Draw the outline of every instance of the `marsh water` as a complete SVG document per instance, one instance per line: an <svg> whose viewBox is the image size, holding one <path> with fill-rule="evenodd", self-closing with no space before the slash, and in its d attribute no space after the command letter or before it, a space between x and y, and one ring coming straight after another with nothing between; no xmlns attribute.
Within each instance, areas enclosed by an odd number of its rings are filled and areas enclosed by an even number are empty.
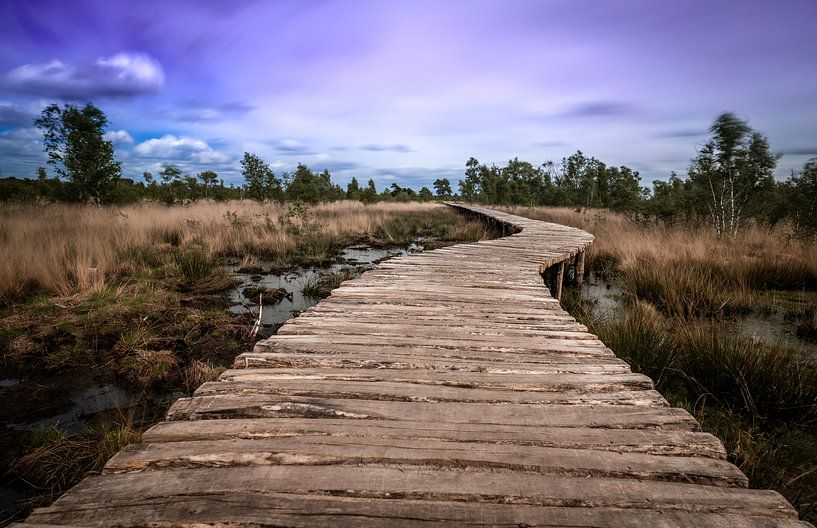
<svg viewBox="0 0 817 528"><path fill-rule="evenodd" d="M377 263L392 257L406 255L423 250L422 240L417 240L404 247L398 246L379 248L363 245L349 246L342 251L338 262L330 266L321 268L309 267L300 267L281 273L259 271L243 272L237 267L233 270L239 282L229 293L229 299L232 305L230 309L233 313L248 314L257 317L259 307L257 295L251 293L258 287L268 290L284 289L287 293L278 303L263 305L261 323L267 334L302 311L318 303L320 298L303 294L304 287L319 280L328 274L341 272L357 277L365 271L374 268Z"/></svg>
<svg viewBox="0 0 817 528"><path fill-rule="evenodd" d="M801 338L798 334L798 327L796 322L786 317L782 311L778 311L760 314L752 313L734 316L721 322L721 328L730 334L757 342L783 344L802 347L813 351L817 358L817 346L814 342ZM626 308L626 293L614 283L592 277L582 284L582 296L595 302L592 309L594 317L601 321L608 321L615 320L623 314Z"/></svg>

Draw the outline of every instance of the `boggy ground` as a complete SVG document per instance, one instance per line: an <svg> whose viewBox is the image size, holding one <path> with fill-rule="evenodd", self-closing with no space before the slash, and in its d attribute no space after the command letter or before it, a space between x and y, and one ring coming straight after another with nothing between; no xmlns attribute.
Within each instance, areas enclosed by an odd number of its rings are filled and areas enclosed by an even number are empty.
<svg viewBox="0 0 817 528"><path fill-rule="evenodd" d="M406 246L420 237L427 248L494 237L489 227L439 204L364 204L344 201L307 208L297 204L262 204L245 201L170 207L155 204L110 208L63 205L3 206L0 210L0 343L2 373L0 387L0 419L3 423L2 482L13 484L0 490L0 524L23 515L32 507L48 503L89 472L100 469L107 459L127 443L138 441L140 431L160 419L169 403L215 377L239 354L252 346L253 316L231 313L224 290L235 285L229 266L250 269L260 264L280 270L301 266L329 266L346 246L358 243L380 246ZM103 411L85 425L65 422L50 424L49 417L59 416L67 404L89 402ZM320 285L322 296L340 280ZM27 505L18 511L20 499Z"/></svg>
<svg viewBox="0 0 817 528"><path fill-rule="evenodd" d="M566 290L562 305L584 323L636 371L649 375L672 405L686 408L701 422L703 429L718 436L725 443L730 459L749 476L751 487L775 489L785 495L808 521L817 521L817 347L813 343L817 319L817 248L813 243L794 239L785 228L767 229L748 225L734 240L717 238L708 226L666 226L632 219L605 211L558 208L519 208L508 210L520 215L582 228L597 236L587 255L587 274L609 280L623 291L624 303L617 313L605 315L594 309L594 301L576 290ZM803 344L753 339L735 334L733 319L747 315L781 315L795 323Z"/></svg>

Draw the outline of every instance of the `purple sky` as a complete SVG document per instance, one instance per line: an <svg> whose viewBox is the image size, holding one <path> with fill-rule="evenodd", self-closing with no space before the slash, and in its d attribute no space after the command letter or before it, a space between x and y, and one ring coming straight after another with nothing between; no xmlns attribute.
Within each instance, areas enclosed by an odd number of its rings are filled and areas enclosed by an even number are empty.
<svg viewBox="0 0 817 528"><path fill-rule="evenodd" d="M777 175L782 179L817 153L817 41L814 37L817 0L661 1L654 0L354 1L53 1L0 0L0 170L3 176L32 176L44 161L40 135L31 122L48 102L91 101L107 112L125 176L133 177L173 162L192 174L210 167L230 182L240 183L239 159L245 150L260 154L279 173L302 161L317 169L328 168L339 182L373 177L380 187L394 181L417 188L441 177L459 180L469 155L488 163L502 163L515 156L536 163L558 159L580 149L611 164L625 164L641 172L645 184L676 171L683 174L716 114L732 110L769 137L773 150L784 154Z"/></svg>

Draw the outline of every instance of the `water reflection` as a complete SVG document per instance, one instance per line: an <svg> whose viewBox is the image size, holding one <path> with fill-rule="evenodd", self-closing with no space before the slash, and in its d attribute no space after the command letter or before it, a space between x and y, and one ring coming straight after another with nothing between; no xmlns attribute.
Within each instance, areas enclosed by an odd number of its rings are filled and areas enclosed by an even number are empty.
<svg viewBox="0 0 817 528"><path fill-rule="evenodd" d="M812 350L817 354L817 345L813 342L804 339L798 335L798 326L796 322L786 317L781 309L773 313L759 314L753 313L736 315L719 321L718 328L722 331L735 336L749 339L755 342L763 342L773 344L783 344L802 347ZM614 283L592 277L581 286L583 298L593 300L592 313L595 318L600 321L610 322L618 320L626 311L627 303L626 293Z"/></svg>
<svg viewBox="0 0 817 528"><path fill-rule="evenodd" d="M235 268L234 272L240 283L228 293L232 305L230 309L233 313L258 315L258 295L254 293L256 287L271 290L282 289L287 293L279 302L272 304L264 304L262 314L262 325L268 332L276 328L302 311L318 303L320 299L302 294L304 286L316 282L327 273L348 271L355 277L372 268L378 263L391 257L407 255L424 249L419 240L406 247L376 248L365 245L354 245L343 249L338 263L325 268L301 267L282 273L244 273Z"/></svg>

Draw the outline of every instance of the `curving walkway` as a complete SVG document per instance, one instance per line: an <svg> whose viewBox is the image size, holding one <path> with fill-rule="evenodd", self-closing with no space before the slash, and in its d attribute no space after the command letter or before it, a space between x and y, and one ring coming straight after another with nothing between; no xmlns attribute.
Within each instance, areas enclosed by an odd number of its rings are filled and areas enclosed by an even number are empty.
<svg viewBox="0 0 817 528"><path fill-rule="evenodd" d="M475 207L458 206L507 225L518 233L496 240L464 244L390 260L334 291L331 296L283 326L278 333L236 359L235 367L172 406L165 421L146 432L142 443L125 448L108 463L103 474L88 478L48 508L34 511L26 526L211 526L218 525L379 527L386 526L757 527L803 527L791 506L776 492L746 489L747 478L725 459L724 447L685 411L669 407L646 376L632 373L626 364L560 307L538 274L557 268L558 285L565 274L564 262L571 262L594 238L583 231Z"/></svg>

